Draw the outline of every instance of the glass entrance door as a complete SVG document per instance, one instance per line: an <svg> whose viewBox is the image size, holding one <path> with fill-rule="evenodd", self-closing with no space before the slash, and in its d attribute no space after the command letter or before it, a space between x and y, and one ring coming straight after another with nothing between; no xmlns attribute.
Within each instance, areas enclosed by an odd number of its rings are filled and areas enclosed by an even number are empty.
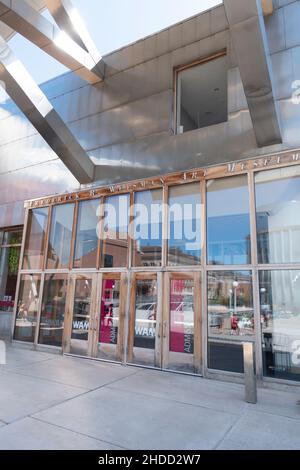
<svg viewBox="0 0 300 470"><path fill-rule="evenodd" d="M100 275L99 283L101 291L100 298L100 310L97 319L97 333L96 356L101 359L122 362L124 354L124 335L125 313L127 293L127 278L126 274L121 274L116 273Z"/></svg>
<svg viewBox="0 0 300 470"><path fill-rule="evenodd" d="M64 335L65 335L64 348L64 352L81 356L92 356L93 328L94 322L93 313L95 309L96 290L97 288L96 282L97 278L96 275L89 275L80 274L76 275L71 275L67 303L68 303Z"/></svg>
<svg viewBox="0 0 300 470"><path fill-rule="evenodd" d="M202 370L201 312L201 276L199 272L193 274L179 273L135 274L131 282L130 307L127 354L127 363L176 371L200 374Z"/></svg>
<svg viewBox="0 0 300 470"><path fill-rule="evenodd" d="M162 295L162 277L161 273L155 274L139 274L134 275L131 283L130 306L130 312L128 336L127 357L126 359L128 363L153 367L161 368L161 339L163 332L161 303Z"/></svg>
<svg viewBox="0 0 300 470"><path fill-rule="evenodd" d="M195 373L200 373L202 364L201 355L201 284L200 273L191 274L181 273L166 273L165 275L163 337L163 368L176 371Z"/></svg>

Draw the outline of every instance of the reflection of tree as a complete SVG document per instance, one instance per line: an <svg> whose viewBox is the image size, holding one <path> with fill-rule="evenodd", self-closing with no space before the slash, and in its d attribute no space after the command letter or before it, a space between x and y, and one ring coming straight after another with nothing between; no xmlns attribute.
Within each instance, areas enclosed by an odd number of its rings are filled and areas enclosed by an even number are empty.
<svg viewBox="0 0 300 470"><path fill-rule="evenodd" d="M8 269L9 275L17 275L18 271L20 252L20 247L16 246L11 246L13 247L8 248ZM10 244L14 244L18 243L18 239L12 239Z"/></svg>
<svg viewBox="0 0 300 470"><path fill-rule="evenodd" d="M237 293L237 307L252 307L252 283L250 274L246 275L232 272L223 272L211 273L209 277L208 288L208 297L210 305L222 305L227 307L229 303L229 296L234 281L238 282Z"/></svg>

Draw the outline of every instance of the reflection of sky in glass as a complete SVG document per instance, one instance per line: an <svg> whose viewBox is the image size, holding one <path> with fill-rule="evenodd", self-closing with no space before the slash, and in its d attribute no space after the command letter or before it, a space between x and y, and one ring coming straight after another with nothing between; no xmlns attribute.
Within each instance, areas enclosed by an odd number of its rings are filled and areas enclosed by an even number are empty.
<svg viewBox="0 0 300 470"><path fill-rule="evenodd" d="M158 189L159 190L136 192L134 211L135 222L134 226L135 234L134 239L139 242L139 246L147 247L152 246L161 246L162 242L162 190Z"/></svg>
<svg viewBox="0 0 300 470"><path fill-rule="evenodd" d="M122 238L127 238L128 227L129 211L129 196L127 193L126 195L116 196L112 196L107 198L105 203L104 218L104 230L109 237L109 233L113 234Z"/></svg>
<svg viewBox="0 0 300 470"><path fill-rule="evenodd" d="M250 263L250 228L249 205L249 198L247 176L239 176L207 182L207 226L208 248L208 262L211 264L245 264Z"/></svg>
<svg viewBox="0 0 300 470"><path fill-rule="evenodd" d="M258 243L258 257L260 263L294 263L300 261L300 182L299 169L295 167L286 168L258 173L256 176L256 207L257 221Z"/></svg>
<svg viewBox="0 0 300 470"><path fill-rule="evenodd" d="M51 229L49 242L48 267L53 261L55 266L50 266L57 268L67 266L69 262L72 231L74 210L74 204L64 204L53 208ZM52 252L53 259L49 260Z"/></svg>
<svg viewBox="0 0 300 470"><path fill-rule="evenodd" d="M96 253L98 241L97 230L97 226L99 219L99 208L100 200L91 200L87 201L84 201L79 204L78 213L78 220L76 236L75 249L75 260L78 260L89 253L95 252ZM89 267L93 267L92 265Z"/></svg>
<svg viewBox="0 0 300 470"><path fill-rule="evenodd" d="M199 183L193 183L180 186L172 187L169 190L169 251L174 249L178 252L185 253L197 259L200 259L201 253L201 222L200 218L201 210L200 188Z"/></svg>
<svg viewBox="0 0 300 470"><path fill-rule="evenodd" d="M23 269L39 269L42 261L43 249L43 245L45 238L45 234L47 226L48 214L48 207L31 210L28 221L28 227L26 236L26 240L24 252Z"/></svg>
<svg viewBox="0 0 300 470"><path fill-rule="evenodd" d="M300 177L295 177L291 179L284 179L280 180L261 183L256 184L256 193L257 211L259 212L276 211L277 208L282 206L285 202L300 201Z"/></svg>

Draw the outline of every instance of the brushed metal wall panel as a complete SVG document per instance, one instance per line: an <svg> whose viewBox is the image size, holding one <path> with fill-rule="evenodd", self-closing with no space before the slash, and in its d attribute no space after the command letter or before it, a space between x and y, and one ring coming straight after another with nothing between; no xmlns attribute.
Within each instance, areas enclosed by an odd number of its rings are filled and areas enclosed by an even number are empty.
<svg viewBox="0 0 300 470"><path fill-rule="evenodd" d="M33 198L72 190L72 189L79 188L78 182L59 159L56 160L18 170L8 174L0 175L0 186L1 190L0 199L0 204L5 204L13 202L22 201Z"/></svg>
<svg viewBox="0 0 300 470"><path fill-rule="evenodd" d="M32 135L37 134L37 130L33 126L28 120L23 113L19 112L18 114L9 115L6 119L2 119L0 122L1 129L0 136L0 147L19 140L23 140L27 137L34 136Z"/></svg>
<svg viewBox="0 0 300 470"><path fill-rule="evenodd" d="M284 11L282 8L274 11L272 15L268 16L265 20L266 30L268 39L269 49L271 54L285 49L285 32L284 15Z"/></svg>
<svg viewBox="0 0 300 470"><path fill-rule="evenodd" d="M205 166L209 166L226 161L237 160L247 155L248 150L255 147L255 138L251 120L248 109L230 115L228 122L206 128L188 132L182 135L172 136L165 133L130 142L98 149L89 153L94 156L94 161L101 166L97 170L98 178L101 183L105 184L111 181L118 182L136 178L153 176L170 172Z"/></svg>
<svg viewBox="0 0 300 470"><path fill-rule="evenodd" d="M280 117L282 124L282 130L283 138L284 142L288 143L290 148L295 148L299 147L300 143L300 134L299 130L300 126L300 108L299 104L294 104L291 99L286 99L278 102Z"/></svg>
<svg viewBox="0 0 300 470"><path fill-rule="evenodd" d="M295 29L295 23L300 24L299 1L276 0L274 14L265 20L273 67L274 95L278 103L279 118L282 126L283 144L258 149L235 55L231 42L227 24L224 20L224 6L218 7L112 53L104 57L108 64L107 75L105 83L91 87L73 73L67 73L42 85L43 90L61 116L68 124L85 149L90 149L89 154L99 166L97 184L123 181L135 178L143 178L173 171L216 164L294 147L300 146L300 107L290 102L291 82L300 78L300 45L286 49L286 39L289 45L297 44L298 33ZM39 136L13 103L0 104L0 189L0 213L3 221L3 213L17 201L78 188L79 184ZM173 110L173 67L207 56L226 47L228 51L228 122L176 136L171 135ZM285 18L290 14L288 9L297 14L297 18L288 23ZM16 208L16 216L12 215L15 221L19 216ZM287 26L293 30L286 32ZM215 34L209 37L214 30Z"/></svg>
<svg viewBox="0 0 300 470"><path fill-rule="evenodd" d="M296 47L291 49L292 59L293 65L294 75L293 79L299 81L300 79L300 46Z"/></svg>
<svg viewBox="0 0 300 470"><path fill-rule="evenodd" d="M287 48L295 47L300 45L300 29L299 25L300 15L300 1L295 2L285 6L283 10L284 14L285 34L286 41L285 46Z"/></svg>
<svg viewBox="0 0 300 470"><path fill-rule="evenodd" d="M143 137L143 136L169 130L171 124L170 119L170 115L172 100L172 91L167 91L156 95L155 95L103 113L88 117L86 119L77 121L70 124L70 128L83 147L88 150L99 147Z"/></svg>
<svg viewBox="0 0 300 470"><path fill-rule="evenodd" d="M24 204L22 200L18 202L14 202L6 204L0 204L0 228L9 227L20 225L23 225L24 221Z"/></svg>
<svg viewBox="0 0 300 470"><path fill-rule="evenodd" d="M230 114L235 113L241 110L246 109L247 111L248 107L247 102L240 74L238 67L228 70L228 113Z"/></svg>
<svg viewBox="0 0 300 470"><path fill-rule="evenodd" d="M58 159L55 153L38 133L30 137L22 139L6 145L0 146L0 174L11 172L21 168L29 167L52 160Z"/></svg>
<svg viewBox="0 0 300 470"><path fill-rule="evenodd" d="M287 99L291 97L292 91L292 84L294 80L294 76L293 57L291 48L290 50L285 50L272 55L271 57L273 72L273 88L274 96L276 100Z"/></svg>

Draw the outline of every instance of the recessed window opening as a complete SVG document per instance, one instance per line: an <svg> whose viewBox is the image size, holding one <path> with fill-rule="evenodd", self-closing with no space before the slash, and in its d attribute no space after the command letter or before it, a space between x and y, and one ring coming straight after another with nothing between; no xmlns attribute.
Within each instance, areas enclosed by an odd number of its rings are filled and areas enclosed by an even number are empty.
<svg viewBox="0 0 300 470"><path fill-rule="evenodd" d="M224 55L216 59L210 60L200 64L182 68L177 71L177 101L176 120L177 134L181 134L186 132L228 121L227 92L227 57Z"/></svg>

